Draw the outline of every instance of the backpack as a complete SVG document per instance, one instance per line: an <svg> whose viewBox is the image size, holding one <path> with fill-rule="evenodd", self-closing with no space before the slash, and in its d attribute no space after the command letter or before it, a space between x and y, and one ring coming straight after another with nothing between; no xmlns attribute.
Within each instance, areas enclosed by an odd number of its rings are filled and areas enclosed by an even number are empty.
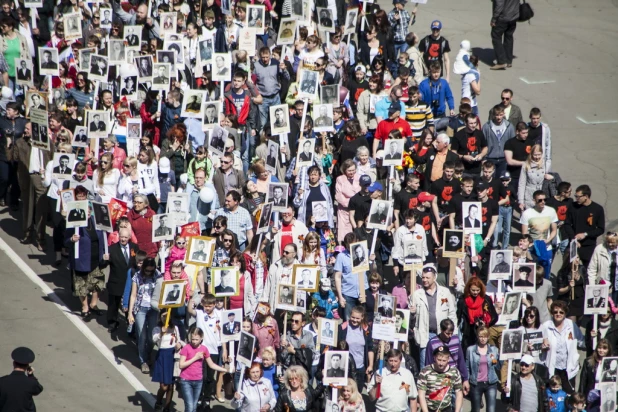
<svg viewBox="0 0 618 412"><path fill-rule="evenodd" d="M526 0L523 0L523 3L520 4L519 9L519 16L518 21L520 22L524 22L528 21L534 17L534 12L532 8L529 3L526 2Z"/></svg>

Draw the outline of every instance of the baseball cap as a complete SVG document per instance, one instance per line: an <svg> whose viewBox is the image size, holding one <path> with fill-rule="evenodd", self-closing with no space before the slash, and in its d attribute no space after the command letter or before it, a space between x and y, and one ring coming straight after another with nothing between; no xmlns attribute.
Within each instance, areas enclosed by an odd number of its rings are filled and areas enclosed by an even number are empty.
<svg viewBox="0 0 618 412"><path fill-rule="evenodd" d="M321 285L325 287L329 287L331 286L331 282L329 278L321 278L320 281Z"/></svg>
<svg viewBox="0 0 618 412"><path fill-rule="evenodd" d="M520 363L524 363L530 365L534 364L535 363L534 358L530 355L527 354L521 357Z"/></svg>
<svg viewBox="0 0 618 412"><path fill-rule="evenodd" d="M483 191L487 189L488 187L488 185L484 182L483 181L479 181L476 186L476 190L479 191Z"/></svg>
<svg viewBox="0 0 618 412"><path fill-rule="evenodd" d="M448 346L444 345L440 345L442 346L439 346L433 350L433 355L435 356L438 354L448 354L450 357L450 352Z"/></svg>
<svg viewBox="0 0 618 412"><path fill-rule="evenodd" d="M431 24L431 30L436 29L441 30L442 26L442 25L441 21L437 20L434 20Z"/></svg>
<svg viewBox="0 0 618 412"><path fill-rule="evenodd" d="M232 147L234 147L234 140L230 138L227 138L225 143L225 147L226 149Z"/></svg>
<svg viewBox="0 0 618 412"><path fill-rule="evenodd" d="M372 184L372 180L370 176L368 175L362 175L359 180L359 183L361 187L369 186Z"/></svg>
<svg viewBox="0 0 618 412"><path fill-rule="evenodd" d="M159 171L162 173L169 173L170 171L170 162L169 158L165 157L161 157L159 161Z"/></svg>
<svg viewBox="0 0 618 412"><path fill-rule="evenodd" d="M355 67L355 72L359 71L363 71L361 72L366 73L366 68L360 64Z"/></svg>
<svg viewBox="0 0 618 412"><path fill-rule="evenodd" d="M509 172L507 171L506 171L502 173L500 177L501 180L507 180L511 179L511 176Z"/></svg>
<svg viewBox="0 0 618 412"><path fill-rule="evenodd" d="M391 103L388 110L388 115L390 116L399 111L400 113L401 109L401 104L398 102L391 102Z"/></svg>
<svg viewBox="0 0 618 412"><path fill-rule="evenodd" d="M369 192L372 193L376 191L383 191L383 187L381 183L377 182L375 182L371 184L368 189Z"/></svg>
<svg viewBox="0 0 618 412"><path fill-rule="evenodd" d="M431 202L434 200L435 196L427 192L421 192L417 197L420 202Z"/></svg>

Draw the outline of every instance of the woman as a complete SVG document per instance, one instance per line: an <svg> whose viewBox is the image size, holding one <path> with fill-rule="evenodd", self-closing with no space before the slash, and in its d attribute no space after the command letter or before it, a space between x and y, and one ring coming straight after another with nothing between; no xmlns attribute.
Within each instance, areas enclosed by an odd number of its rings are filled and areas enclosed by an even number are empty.
<svg viewBox="0 0 618 412"><path fill-rule="evenodd" d="M372 75L376 75L380 77L384 85L384 89L390 89L393 79L391 74L389 70L386 65L387 61L383 55L376 55L371 62L371 66L370 70Z"/></svg>
<svg viewBox="0 0 618 412"><path fill-rule="evenodd" d="M159 172L158 164L155 160L154 150L148 148L141 149L138 155L138 161L137 168L140 180L144 181L149 180L151 185L155 190L151 193L147 194L149 205L153 210L158 210L158 206L160 199L160 183L158 178Z"/></svg>
<svg viewBox="0 0 618 412"><path fill-rule="evenodd" d="M533 193L538 190L542 190L544 180L553 180L553 175L547 174L543 158L543 152L540 145L533 145L527 159L522 168L519 181L518 192L518 201L521 211L530 208L534 208L535 204Z"/></svg>
<svg viewBox="0 0 618 412"><path fill-rule="evenodd" d="M283 385L280 389L280 393L275 408L275 412L296 412L317 410L319 406L319 399L317 391L309 385L307 372L302 366L294 365L287 369L283 378Z"/></svg>
<svg viewBox="0 0 618 412"><path fill-rule="evenodd" d="M426 233L422 225L418 224L418 213L413 209L408 209L403 213L405 224L400 226L396 231L393 237L394 246L392 252L393 260L397 260L397 265L393 267L395 275L399 275L401 280L403 280L403 266L411 262L405 262L406 258L409 254L405 249L407 243L414 240L420 242L421 250L417 250L415 254L424 262L429 253L427 245Z"/></svg>
<svg viewBox="0 0 618 412"><path fill-rule="evenodd" d="M258 303L255 295L253 291L253 286L250 272L247 270L245 257L242 252L236 250L230 257L230 266L236 267L239 271L240 275L239 282L239 293L235 296L230 297L229 304L229 309L234 309L243 308L245 316L252 318Z"/></svg>
<svg viewBox="0 0 618 412"><path fill-rule="evenodd" d="M251 277L253 285L253 290L257 300L261 297L268 274L268 257L265 252L266 249L270 242L266 239L260 240L260 236L254 236L248 247L243 252L246 261L247 269L251 273ZM261 241L261 245L257 243Z"/></svg>
<svg viewBox="0 0 618 412"><path fill-rule="evenodd" d="M143 149L148 147L152 149L155 155L155 159L158 164L160 157L160 148L155 144L153 139L153 135L151 131L144 131L142 136L140 139L140 144L138 153Z"/></svg>
<svg viewBox="0 0 618 412"><path fill-rule="evenodd" d="M72 228L65 229L65 247L69 249L70 255L69 259L70 267L73 272L73 276L74 290L73 294L79 298L82 306L81 315L84 319L88 319L92 313L98 316L102 315L102 311L97 306L100 292L104 289L105 275L101 270L99 266L104 254L104 244L103 233L96 229L93 214L89 205L87 213L87 226L76 229ZM76 242L79 253L78 259L75 255ZM88 302L88 295L92 295L90 305Z"/></svg>
<svg viewBox="0 0 618 412"><path fill-rule="evenodd" d="M275 407L277 400L273 388L269 379L265 378L260 363L254 362L245 374L245 378L242 382L238 391L234 393L234 398L231 403L234 408L238 411L249 412L267 410L271 410Z"/></svg>
<svg viewBox="0 0 618 412"><path fill-rule="evenodd" d="M259 350L257 356L262 357L264 353L264 348L270 347L278 350L280 346L280 336L278 324L271 311L270 306L267 302L259 302L262 310L258 310L254 319L252 329L252 333L257 339L259 343Z"/></svg>
<svg viewBox="0 0 618 412"><path fill-rule="evenodd" d="M369 89L362 92L358 98L357 109L357 114L361 129L361 132L365 135L369 132L373 136L377 127L377 121L375 115L375 107L378 101L382 99L384 95L383 90L384 88L382 78L376 74L373 74L368 81Z"/></svg>
<svg viewBox="0 0 618 412"><path fill-rule="evenodd" d="M129 305L128 318L129 325L135 324L135 330L137 339L139 359L142 373L147 374L150 372L148 364L150 358L150 354L152 339L152 334L157 322L157 311L151 307L151 300L157 280L162 277L161 273L156 269L156 263L153 257L148 257L143 261L141 269L133 276Z"/></svg>
<svg viewBox="0 0 618 412"><path fill-rule="evenodd" d="M254 175L249 179L256 184L258 193L265 196L268 192L268 188L270 183L278 183L279 179L273 175L265 168L265 164L264 159L258 159L252 164L251 168Z"/></svg>
<svg viewBox="0 0 618 412"><path fill-rule="evenodd" d="M374 16L375 20L374 22L377 30L377 36L381 45L384 45L383 52L388 62L394 62L397 56L397 52L395 49L395 45L393 33L393 29L388 19L388 16L386 11L382 9L376 11ZM414 20L412 20L411 25L414 24Z"/></svg>
<svg viewBox="0 0 618 412"><path fill-rule="evenodd" d="M112 163L112 167L118 170L118 171L122 171L122 165L127 156L125 150L119 147L118 141L116 135L111 134L103 139L103 148L105 152L111 154L113 159Z"/></svg>
<svg viewBox="0 0 618 412"><path fill-rule="evenodd" d="M372 271L368 277L369 288L364 305L366 309L367 323L373 323L374 319L376 304L379 295L385 295L389 293L383 288L383 283L382 276L378 273L376 271ZM406 295L406 299L404 301L407 308L407 293ZM397 299L397 303L399 307L399 299Z"/></svg>
<svg viewBox="0 0 618 412"><path fill-rule="evenodd" d="M482 326L489 328L493 326L498 320L498 315L490 297L486 295L486 288L483 282L477 277L471 277L464 288L463 298L458 300L457 307L457 317L460 321L462 337L462 347L467 347L475 344L475 330Z"/></svg>
<svg viewBox="0 0 618 412"><path fill-rule="evenodd" d="M485 395L486 412L495 412L496 396L500 370L499 353L499 349L494 346L488 344L489 334L489 329L485 326L481 326L476 330L477 340L477 344L467 347L466 366L468 371L470 387L472 408L471 412L480 412L482 405L482 396Z"/></svg>
<svg viewBox="0 0 618 412"><path fill-rule="evenodd" d="M320 267L321 278L325 278L328 274L327 270L325 254L320 247L320 240L319 235L315 232L309 232L304 238L302 250L299 257L302 264L311 265L315 265Z"/></svg>
<svg viewBox="0 0 618 412"><path fill-rule="evenodd" d="M141 250L147 253L148 256L154 258L158 251L157 243L152 241L152 217L156 214L148 205L146 196L142 194L138 194L133 197L133 207L126 213Z"/></svg>
<svg viewBox="0 0 618 412"><path fill-rule="evenodd" d="M5 16L0 19L0 28L1 32L0 41L0 50L8 67L7 73L9 78L9 84L5 85L15 91L16 73L15 59L22 59L28 61L32 61L32 57L30 51L27 40L23 35L16 31L17 21L11 17Z"/></svg>
<svg viewBox="0 0 618 412"><path fill-rule="evenodd" d="M568 318L577 323L584 316L585 290L587 284L586 269L579 261L579 257L576 257L574 261L570 263L570 259L563 259L562 265L557 274L556 284L558 291L558 299L567 303L569 308L567 315Z"/></svg>
<svg viewBox="0 0 618 412"><path fill-rule="evenodd" d="M76 69L73 67L69 68L68 64L64 61L62 61L58 64L59 76L52 76L52 87L53 91L60 90L64 91L75 87L75 78L77 74ZM44 82L44 89L47 85L46 79ZM56 104L55 100L53 104Z"/></svg>
<svg viewBox="0 0 618 412"><path fill-rule="evenodd" d="M83 111L78 108L77 101L73 98L66 98L65 101L65 105L67 116L65 122L67 128L74 134L77 126L82 126L85 118Z"/></svg>
<svg viewBox="0 0 618 412"><path fill-rule="evenodd" d="M598 382L597 377L597 369L602 362L603 358L612 356L613 352L610 343L605 339L600 339L597 344L597 346L593 354L585 359L580 375L579 388L578 392L586 394L593 390Z"/></svg>
<svg viewBox="0 0 618 412"><path fill-rule="evenodd" d="M618 321L614 317L614 313L612 310L613 304L613 300L610 299L609 305L606 313L600 314L598 318L597 330L592 329L594 328L593 322L588 322L585 329L586 351L587 356L592 355L593 351L594 341L599 341L603 339L607 340L613 353L618 353Z"/></svg>
<svg viewBox="0 0 618 412"><path fill-rule="evenodd" d="M159 105L159 91L148 91L144 100L140 107L140 116L142 120L143 134L146 135L148 131L151 137L152 135L152 142L158 147L160 138L161 116Z"/></svg>
<svg viewBox="0 0 618 412"><path fill-rule="evenodd" d="M248 210L253 218L254 226L256 225L256 219L255 217L260 205L264 203L266 194L258 192L258 185L252 180L246 180L244 184L242 189L243 193L243 200L240 206Z"/></svg>
<svg viewBox="0 0 618 412"><path fill-rule="evenodd" d="M383 54L386 44L380 41L378 34L378 28L374 25L370 25L366 28L365 39L360 41L360 55L359 55L361 63L366 67L367 71L372 70L372 63L375 57ZM381 64L385 63L382 59Z"/></svg>
<svg viewBox="0 0 618 412"><path fill-rule="evenodd" d="M294 207L298 208L298 213L297 217L301 222L305 222L308 216L314 216L315 211L313 208L316 202L322 202L326 201L327 206L325 211L327 215L327 219L330 226L334 225L332 205L332 200L329 188L321 179L321 171L319 166L313 165L307 169L308 183L300 186L305 188L299 188L296 195L293 200Z"/></svg>
<svg viewBox="0 0 618 412"><path fill-rule="evenodd" d="M326 71L332 75L336 84L344 84L347 80L347 73L346 68L349 62L349 54L347 44L341 41L342 33L342 27L339 27L334 34L330 34L330 47L327 47L326 51L328 59Z"/></svg>
<svg viewBox="0 0 618 412"><path fill-rule="evenodd" d="M359 391L363 390L366 379L365 375L371 376L374 362L373 341L371 337L371 330L365 319L366 314L364 306L355 306L352 310L348 321L341 324L338 336L338 341L346 341L349 347L349 351L354 361L356 368L356 375L351 377L356 381Z"/></svg>
<svg viewBox="0 0 618 412"><path fill-rule="evenodd" d="M94 92L93 87L88 78L88 74L85 70L77 74L76 83L76 87L66 90L66 94L67 100L70 98L74 98L78 105L78 109L84 109L86 105L89 108L93 107L94 99Z"/></svg>
<svg viewBox="0 0 618 412"><path fill-rule="evenodd" d="M349 210L348 205L350 200L355 194L359 192L361 188L359 184L359 176L356 172L356 165L352 159L347 159L342 164L340 168L342 175L337 178L336 185L336 193L335 197L338 203L337 220L337 238L340 243L342 243L345 236L353 230L350 220Z"/></svg>
<svg viewBox="0 0 618 412"><path fill-rule="evenodd" d="M533 306L528 306L524 311L523 317L520 323L522 328L524 329L524 333L529 336L538 335L542 337L542 342L531 343L528 339L524 343L523 350L523 354L527 354L533 357L535 361L535 373L546 380L549 380L548 370L545 364L546 355L545 354L548 348L547 332L544 327L541 326L540 317L540 313L537 307Z"/></svg>
<svg viewBox="0 0 618 412"><path fill-rule="evenodd" d="M363 133L360 121L356 119L350 119L343 127L334 140L336 148L336 161L340 164L348 160L353 160L357 153L358 147L369 147L366 137L365 138L366 133Z"/></svg>
<svg viewBox="0 0 618 412"><path fill-rule="evenodd" d="M297 70L296 83L300 85L300 78L301 70L304 69L315 71L318 71L318 68L316 67L317 59L324 56L324 54L321 48L321 41L319 37L314 35L311 35L307 37L305 49L301 50L298 56L299 62Z"/></svg>
<svg viewBox="0 0 618 412"><path fill-rule="evenodd" d="M100 196L103 203L108 204L112 198L118 197L118 185L122 176L118 169L114 168L112 163L113 161L113 155L110 153L104 153L99 160L99 166L93 173L94 191Z"/></svg>
<svg viewBox="0 0 618 412"><path fill-rule="evenodd" d="M233 232L228 229L224 229L220 234L216 241L216 246L215 251L212 262L212 267L222 267L229 266L231 256L235 254L237 251L235 243L235 236Z"/></svg>
<svg viewBox="0 0 618 412"><path fill-rule="evenodd" d="M415 174L419 176L422 183L425 177L425 170L426 166L425 162L421 162L419 159L423 158L427 153L433 146L434 137L432 131L426 127L421 133L421 135L417 143L412 146L410 155L415 165Z"/></svg>
<svg viewBox="0 0 618 412"><path fill-rule="evenodd" d="M355 161L359 175L368 175L371 179L373 183L377 180L377 174L375 162L370 156L370 152L367 146L361 146L357 148L355 159Z"/></svg>
<svg viewBox="0 0 618 412"><path fill-rule="evenodd" d="M358 389L356 382L352 378L348 378L347 385L342 388L338 403L339 409L340 412L365 412L365 407L363 399L361 394Z"/></svg>
<svg viewBox="0 0 618 412"><path fill-rule="evenodd" d="M187 172L189 163L192 158L192 150L191 145L187 138L187 129L183 122L172 126L167 133L167 138L163 143L161 147L161 156L169 158L174 172L177 177Z"/></svg>
<svg viewBox="0 0 618 412"><path fill-rule="evenodd" d="M133 207L133 200L136 194L146 195L153 194L155 190L154 186L151 180L147 178L141 178L138 169L138 159L132 156L124 160L123 167L123 172L124 176L120 181L118 185L118 194L124 202L126 202L129 208Z"/></svg>

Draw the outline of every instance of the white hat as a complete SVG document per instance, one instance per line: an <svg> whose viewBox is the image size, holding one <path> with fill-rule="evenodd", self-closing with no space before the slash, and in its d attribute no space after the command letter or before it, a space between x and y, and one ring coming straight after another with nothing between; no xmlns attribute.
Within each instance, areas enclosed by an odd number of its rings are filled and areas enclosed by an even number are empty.
<svg viewBox="0 0 618 412"><path fill-rule="evenodd" d="M159 171L162 173L169 173L171 168L170 167L170 162L169 158L165 157L161 157L159 161Z"/></svg>
<svg viewBox="0 0 618 412"><path fill-rule="evenodd" d="M530 365L534 364L535 362L534 358L530 355L527 354L521 357L520 363L524 363Z"/></svg>
<svg viewBox="0 0 618 412"><path fill-rule="evenodd" d="M184 173L180 175L180 181L182 185L186 185L188 182L188 174L186 173Z"/></svg>
<svg viewBox="0 0 618 412"><path fill-rule="evenodd" d="M2 86L1 94L3 99L10 99L13 97L13 93L10 87Z"/></svg>

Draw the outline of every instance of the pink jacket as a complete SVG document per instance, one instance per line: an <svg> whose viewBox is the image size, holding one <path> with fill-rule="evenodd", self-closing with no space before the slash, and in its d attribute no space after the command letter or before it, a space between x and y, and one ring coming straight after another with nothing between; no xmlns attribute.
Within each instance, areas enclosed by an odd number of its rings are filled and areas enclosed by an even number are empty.
<svg viewBox="0 0 618 412"><path fill-rule="evenodd" d="M266 326L254 322L252 330L253 335L256 336L259 343L259 349L258 356L262 357L261 356L263 349L269 346L273 347L277 351L280 346L280 337L279 333L278 324L272 316L269 316L266 322L265 321Z"/></svg>
<svg viewBox="0 0 618 412"><path fill-rule="evenodd" d="M168 257L166 258L165 265L165 272L168 273L173 262L179 260L184 261L187 249L181 249L174 245L170 250Z"/></svg>
<svg viewBox="0 0 618 412"><path fill-rule="evenodd" d="M180 278L181 279L185 280L185 286L186 290L185 295L185 300L188 301L191 297L191 285L187 274L183 271L182 272ZM173 280L170 272L166 271L164 275L164 280L166 281Z"/></svg>

